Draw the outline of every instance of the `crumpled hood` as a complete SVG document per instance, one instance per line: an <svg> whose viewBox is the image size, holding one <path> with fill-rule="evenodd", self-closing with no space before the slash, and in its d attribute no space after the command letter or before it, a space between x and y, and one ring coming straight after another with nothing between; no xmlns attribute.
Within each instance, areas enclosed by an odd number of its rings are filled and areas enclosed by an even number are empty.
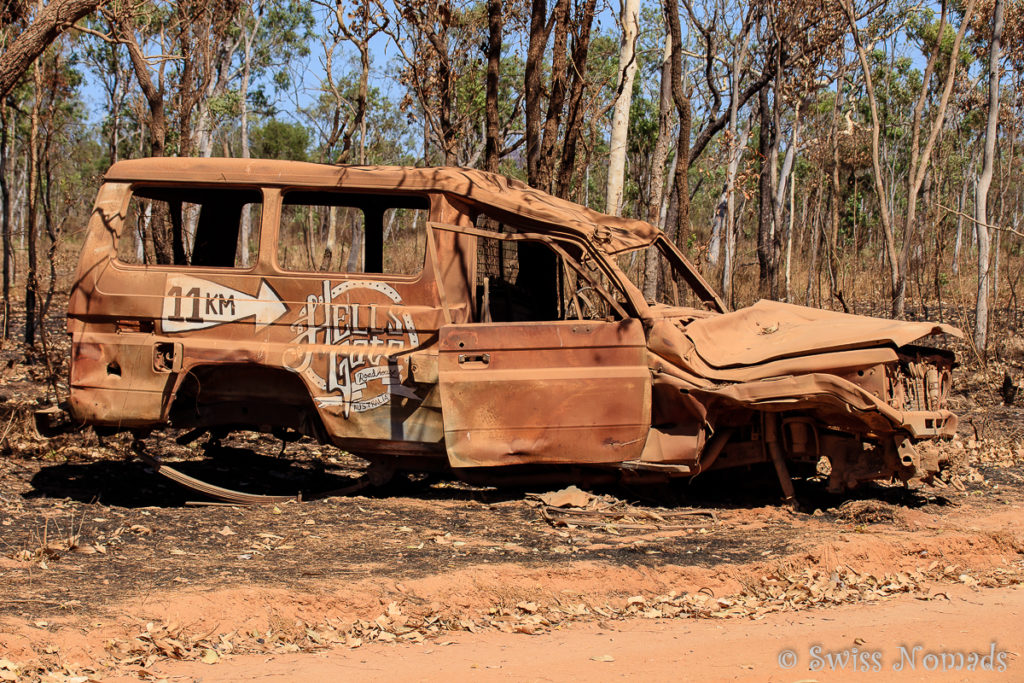
<svg viewBox="0 0 1024 683"><path fill-rule="evenodd" d="M729 313L691 322L683 330L700 356L709 366L720 368L754 365L782 358L850 349L894 345L899 347L929 335L944 333L962 337L962 331L949 325L927 322L910 322L853 315L764 300L760 300L752 306Z"/></svg>

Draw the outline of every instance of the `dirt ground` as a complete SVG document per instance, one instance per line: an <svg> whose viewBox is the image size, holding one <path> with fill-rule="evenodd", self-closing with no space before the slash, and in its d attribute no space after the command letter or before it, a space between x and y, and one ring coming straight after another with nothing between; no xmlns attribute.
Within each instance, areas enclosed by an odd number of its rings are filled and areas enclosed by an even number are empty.
<svg viewBox="0 0 1024 683"><path fill-rule="evenodd" d="M244 681L345 680L527 680L540 681L645 679L650 680L827 681L890 680L1020 680L1019 655L1024 646L1018 627L1024 617L1024 590L1018 587L974 593L968 589L950 590L948 599L923 602L905 596L881 603L837 607L832 610L771 615L762 620L738 623L709 620L627 620L609 624L579 623L544 636L533 637L495 632L451 635L444 643L406 649L398 658L393 646L374 643L357 650L340 649L316 654L239 655L212 668L197 662L169 661L157 667L161 675L195 680ZM991 668L960 669L948 653L964 652L991 656ZM922 619L936 625L924 638L921 633ZM945 653L949 666L940 664Z"/></svg>
<svg viewBox="0 0 1024 683"><path fill-rule="evenodd" d="M126 437L99 438L89 430L45 440L31 428L30 412L64 389L47 385L48 364L27 365L7 347L0 378L0 680L282 680L346 678L368 680L700 678L706 680L853 680L871 676L917 680L1016 680L1024 679L1024 484L1023 419L1016 407L999 404L997 375L965 371L958 376L961 436L943 447L956 463L936 486L913 489L879 483L842 497L829 495L818 477L797 481L799 512L781 505L777 482L763 470L705 477L693 483L655 489L608 488L583 495L581 514L566 513L534 496L560 486L506 489L470 486L441 477L409 477L365 494L307 499L353 482L365 467L361 459L305 441L286 444L243 432L216 444L177 445L171 433L155 433L145 446L190 474L253 492L304 492L307 501L249 507L197 504L202 498L158 476L134 456ZM60 359L60 335L53 333L51 358Z"/></svg>

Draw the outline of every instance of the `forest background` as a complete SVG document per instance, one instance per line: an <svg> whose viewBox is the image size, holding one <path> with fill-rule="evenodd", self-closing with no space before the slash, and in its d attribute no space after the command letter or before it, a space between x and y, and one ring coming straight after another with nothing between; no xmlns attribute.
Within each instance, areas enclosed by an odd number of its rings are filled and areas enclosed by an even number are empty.
<svg viewBox="0 0 1024 683"><path fill-rule="evenodd" d="M102 174L116 160L149 156L217 156L308 160L326 163L453 165L495 171L603 212L641 218L661 227L736 308L762 297L857 313L952 322L968 332L972 362L1020 351L1024 137L1024 0L813 0L734 2L730 0L469 0L438 2L414 0L181 0L0 0L0 225L3 237L3 338L32 350L45 341L40 325L66 285ZM665 285L654 268L635 263L631 268L649 296Z"/></svg>

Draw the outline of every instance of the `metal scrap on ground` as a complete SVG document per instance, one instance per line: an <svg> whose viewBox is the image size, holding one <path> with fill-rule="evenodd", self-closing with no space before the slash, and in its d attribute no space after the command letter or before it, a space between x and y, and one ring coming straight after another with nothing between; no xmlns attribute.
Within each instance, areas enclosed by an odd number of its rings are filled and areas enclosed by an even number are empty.
<svg viewBox="0 0 1024 683"><path fill-rule="evenodd" d="M590 494L573 485L558 491L541 494L528 494L528 498L542 503L540 510L543 518L554 526L595 527L613 527L617 530L673 531L706 527L717 523L717 516L711 510L686 509L644 508L633 506L611 496ZM686 523L682 520L695 520Z"/></svg>

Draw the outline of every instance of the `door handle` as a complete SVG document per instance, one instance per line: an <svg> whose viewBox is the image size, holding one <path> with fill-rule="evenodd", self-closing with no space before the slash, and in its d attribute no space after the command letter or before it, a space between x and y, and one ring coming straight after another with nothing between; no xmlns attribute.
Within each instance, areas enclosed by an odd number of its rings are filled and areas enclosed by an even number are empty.
<svg viewBox="0 0 1024 683"><path fill-rule="evenodd" d="M461 365L472 367L483 367L488 365L490 360L489 354L485 353L483 354L459 354L458 363Z"/></svg>

